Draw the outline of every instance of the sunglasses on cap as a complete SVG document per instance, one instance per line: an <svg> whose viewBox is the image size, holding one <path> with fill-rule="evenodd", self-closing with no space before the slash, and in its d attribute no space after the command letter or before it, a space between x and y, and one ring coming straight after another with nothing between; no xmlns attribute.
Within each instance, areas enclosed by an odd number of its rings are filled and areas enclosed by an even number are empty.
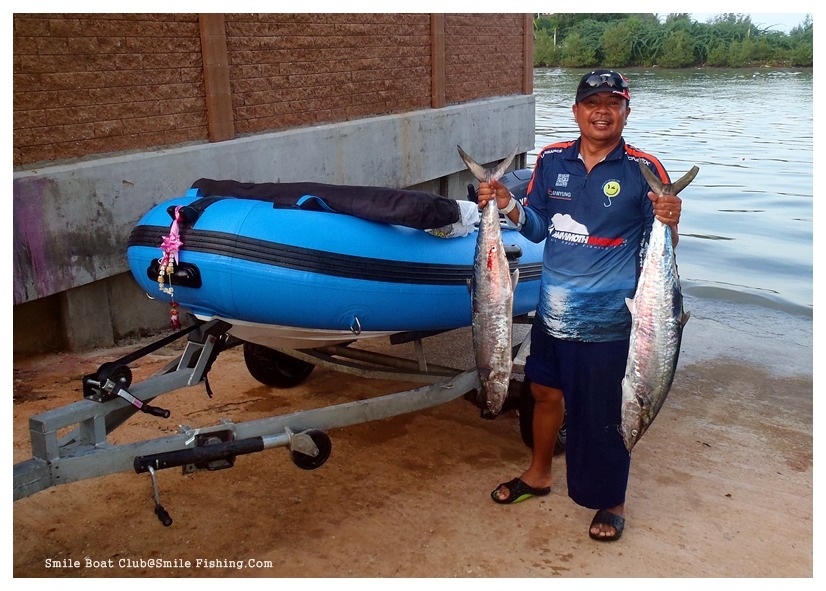
<svg viewBox="0 0 826 591"><path fill-rule="evenodd" d="M577 89L576 100L577 103L591 95L600 92L610 91L621 96L630 102L630 95L628 82L621 74L609 70L593 71L583 77Z"/></svg>

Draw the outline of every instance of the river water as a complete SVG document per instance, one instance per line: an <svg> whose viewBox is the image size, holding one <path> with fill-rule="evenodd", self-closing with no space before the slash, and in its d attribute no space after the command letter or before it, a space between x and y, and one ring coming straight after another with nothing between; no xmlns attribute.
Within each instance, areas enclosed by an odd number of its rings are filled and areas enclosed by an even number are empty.
<svg viewBox="0 0 826 591"><path fill-rule="evenodd" d="M724 325L741 326L744 318L752 319L754 338L770 334L781 349L787 339L795 346L812 347L813 291L813 70L757 69L734 70L698 69L673 70L633 69L623 71L630 83L632 109L624 134L627 142L661 159L674 181L695 164L701 169L693 183L681 194L683 205L677 258L687 308L697 308L700 316L722 318ZM574 92L582 70L535 69L536 129L535 149L529 153L528 166L533 167L536 155L545 145L579 136L571 110ZM811 355L803 362L811 368Z"/></svg>

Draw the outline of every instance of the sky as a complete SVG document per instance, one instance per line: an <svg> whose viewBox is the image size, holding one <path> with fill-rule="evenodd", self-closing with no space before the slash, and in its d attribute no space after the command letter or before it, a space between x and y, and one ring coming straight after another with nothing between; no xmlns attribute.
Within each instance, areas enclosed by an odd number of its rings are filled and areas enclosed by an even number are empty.
<svg viewBox="0 0 826 591"><path fill-rule="evenodd" d="M803 22L807 14L812 15L812 20L816 20L815 7L819 0L785 0L781 3L757 2L753 0L636 0L631 4L626 3L622 5L604 0L593 0L585 5L581 3L573 10L571 6L549 0L520 0L518 7L504 6L499 1L485 0L440 0L437 5L430 7L435 12L463 12L486 11L498 12L513 10L536 12L548 12L555 9L559 12L646 12L655 13L664 17L670 13L689 13L696 22L705 22L712 16L725 13L748 14L754 24L762 28L777 24L776 30L788 33ZM758 10L767 4L776 10L780 6L788 10L785 14ZM418 0L427 6L431 0Z"/></svg>
<svg viewBox="0 0 826 591"><path fill-rule="evenodd" d="M807 13L761 13L743 12L751 17L751 22L759 28L763 29L771 27L771 30L780 31L786 33L790 33L792 29L800 25L805 19ZM702 23L706 22L719 13L690 13L693 20Z"/></svg>

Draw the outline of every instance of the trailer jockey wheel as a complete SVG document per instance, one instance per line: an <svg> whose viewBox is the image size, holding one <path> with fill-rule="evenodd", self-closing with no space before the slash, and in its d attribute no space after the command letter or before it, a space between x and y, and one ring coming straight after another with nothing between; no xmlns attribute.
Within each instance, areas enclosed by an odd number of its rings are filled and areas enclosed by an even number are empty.
<svg viewBox="0 0 826 591"><path fill-rule="evenodd" d="M261 345L248 342L244 342L244 359L248 370L253 378L265 385L283 388L293 387L304 381L314 369L314 365Z"/></svg>
<svg viewBox="0 0 826 591"><path fill-rule="evenodd" d="M297 436L308 436L315 445L318 450L317 455L309 455L296 450L291 451L291 458L295 465L304 470L312 470L317 468L324 464L330 456L332 445L331 440L327 434L319 430L309 430Z"/></svg>

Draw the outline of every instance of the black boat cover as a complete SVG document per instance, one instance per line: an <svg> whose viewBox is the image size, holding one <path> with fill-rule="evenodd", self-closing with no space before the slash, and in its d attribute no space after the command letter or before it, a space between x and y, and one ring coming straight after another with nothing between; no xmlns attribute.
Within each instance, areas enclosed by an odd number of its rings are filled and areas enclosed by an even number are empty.
<svg viewBox="0 0 826 591"><path fill-rule="evenodd" d="M219 198L242 198L272 202L275 207L298 207L303 209L341 213L379 222L401 225L423 230L444 227L459 221L460 209L457 201L424 191L379 187L338 185L310 182L286 183L245 183L233 180L217 180L200 178L191 186L198 189L204 198L201 207L205 207ZM191 207L198 209L197 201Z"/></svg>

